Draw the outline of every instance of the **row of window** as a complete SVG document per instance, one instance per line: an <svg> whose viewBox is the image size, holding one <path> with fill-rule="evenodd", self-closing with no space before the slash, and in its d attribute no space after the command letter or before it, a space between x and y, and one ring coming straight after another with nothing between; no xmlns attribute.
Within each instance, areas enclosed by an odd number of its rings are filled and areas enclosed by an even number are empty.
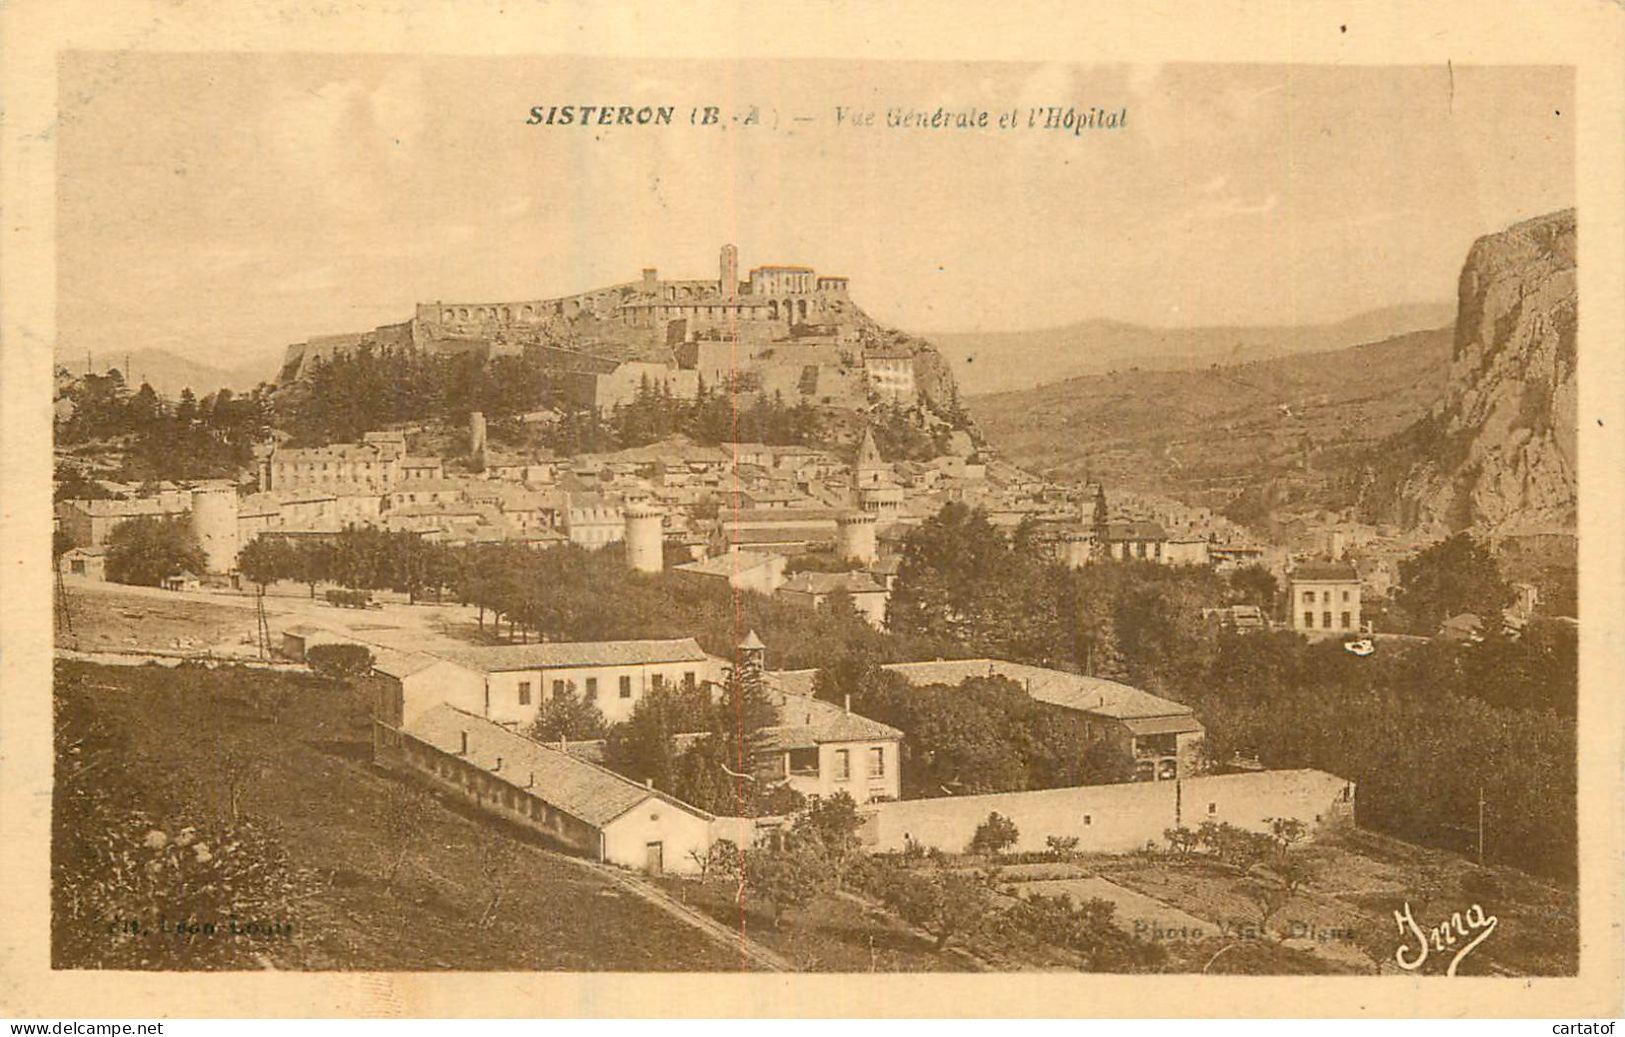
<svg viewBox="0 0 1625 1037"><path fill-rule="evenodd" d="M1353 629L1351 612L1344 611L1339 614L1340 623L1336 629L1348 630ZM1307 629L1315 629L1315 612L1306 610L1303 614L1303 626ZM1333 622L1333 613L1325 610L1322 614L1322 629L1334 629Z"/></svg>
<svg viewBox="0 0 1625 1037"><path fill-rule="evenodd" d="M1301 601L1305 604L1313 604L1316 600L1316 592L1312 590L1304 590ZM1332 599L1330 590L1321 592L1319 600L1323 603L1330 603ZM1351 591L1346 589L1341 591L1341 601L1346 603L1351 601Z"/></svg>
<svg viewBox="0 0 1625 1037"><path fill-rule="evenodd" d="M584 697L587 702L597 701L600 681L597 677L586 677L584 681ZM518 704L523 706L532 704L533 685L531 681L518 682ZM622 674L618 679L618 698L629 699L633 697L632 676ZM555 678L552 682L552 696L556 699L565 694L571 682ZM697 684L697 673L693 671L684 671L681 685L691 691ZM651 675L651 689L658 691L666 687L666 675L658 673Z"/></svg>

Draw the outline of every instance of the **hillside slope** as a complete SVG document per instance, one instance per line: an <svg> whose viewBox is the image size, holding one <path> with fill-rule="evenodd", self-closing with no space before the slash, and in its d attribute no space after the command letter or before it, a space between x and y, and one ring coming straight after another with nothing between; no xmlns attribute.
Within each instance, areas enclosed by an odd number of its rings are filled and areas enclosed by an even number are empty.
<svg viewBox="0 0 1625 1037"><path fill-rule="evenodd" d="M1576 521L1577 337L1576 227L1573 209L1533 219L1479 239L1469 252L1459 281L1459 310L1446 390L1429 415L1375 453L1356 475L1356 491L1363 516L1439 532L1470 528L1496 538L1573 533Z"/></svg>
<svg viewBox="0 0 1625 1037"><path fill-rule="evenodd" d="M1455 307L1444 302L1401 305L1371 311L1328 325L1158 328L1095 319L1059 328L1003 333L938 333L930 336L949 360L964 395L981 395L1029 388L1071 377L1127 370L1194 370L1216 363L1232 364L1336 350L1449 324Z"/></svg>
<svg viewBox="0 0 1625 1037"><path fill-rule="evenodd" d="M1279 504L1320 500L1338 492L1349 463L1365 458L1367 450L1419 419L1444 390L1448 377L1453 334L1448 326L1330 352L1187 371L1129 371L1070 379L1034 389L970 399L969 410L988 439L1009 461L1061 479L1101 478L1113 485L1170 495L1228 511L1244 522Z"/></svg>

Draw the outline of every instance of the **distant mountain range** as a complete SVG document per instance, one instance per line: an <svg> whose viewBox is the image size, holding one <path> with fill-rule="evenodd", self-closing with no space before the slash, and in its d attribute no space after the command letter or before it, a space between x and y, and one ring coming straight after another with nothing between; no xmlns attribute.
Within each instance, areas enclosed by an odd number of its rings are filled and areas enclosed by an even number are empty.
<svg viewBox="0 0 1625 1037"><path fill-rule="evenodd" d="M1315 348L1364 328L1440 315L1435 308L1399 307L1323 329L1160 333L1162 343L1177 341L1207 351L1207 362L1172 371L1152 362L968 400L968 409L989 442L1010 460L1057 479L1095 478L1211 506L1261 529L1326 510L1436 536L1468 528L1503 546L1514 542L1555 542L1571 566L1576 517L1576 360L1575 215L1567 209L1479 238L1464 261L1456 305L1437 326L1342 349ZM1227 337L1247 350L1294 347L1293 356L1231 364L1217 348ZM1114 347L1146 331L1133 329L1110 341ZM1014 364L1010 337L1000 367Z"/></svg>
<svg viewBox="0 0 1625 1037"><path fill-rule="evenodd" d="M1105 320L1091 320L1057 328L1017 332L938 333L927 336L948 360L963 396L975 396L1028 388L1073 377L1133 369L1177 371L1331 351L1449 324L1455 317L1454 302L1402 304L1371 311L1332 324L1299 326L1214 327L1152 327Z"/></svg>
<svg viewBox="0 0 1625 1037"><path fill-rule="evenodd" d="M239 393L250 390L263 381L274 380L279 356L275 351L240 359L238 363L228 367L190 359L164 349L145 348L133 350L129 353L94 355L90 357L91 370L100 374L115 368L125 374L126 381L135 387L146 381L162 396L174 399L184 388L190 388L199 399L223 387ZM86 358L58 354L56 363L67 368L72 375L83 375L86 369Z"/></svg>
<svg viewBox="0 0 1625 1037"><path fill-rule="evenodd" d="M1160 493L1223 510L1239 521L1264 526L1280 508L1334 506L1347 491L1346 474L1376 447L1420 419L1442 395L1448 383L1453 331L1447 326L1344 349L1267 360L1172 371L1138 369L1071 378L1036 388L973 398L967 406L987 440L1009 460L1047 476L1068 481L1103 479L1107 485Z"/></svg>

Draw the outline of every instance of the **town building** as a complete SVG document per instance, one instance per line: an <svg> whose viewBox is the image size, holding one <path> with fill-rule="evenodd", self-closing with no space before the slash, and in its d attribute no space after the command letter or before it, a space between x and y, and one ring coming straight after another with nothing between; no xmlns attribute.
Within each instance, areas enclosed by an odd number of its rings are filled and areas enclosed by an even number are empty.
<svg viewBox="0 0 1625 1037"><path fill-rule="evenodd" d="M715 557L673 566L673 571L684 574L687 578L718 582L738 590L771 595L784 583L788 557L781 555L740 550L726 552Z"/></svg>
<svg viewBox="0 0 1625 1037"><path fill-rule="evenodd" d="M760 732L761 743L754 758L757 781L781 782L804 796L825 798L845 791L858 804L901 798L900 753L902 731L851 712L849 699L844 707L806 696L782 693L775 695L781 722Z"/></svg>
<svg viewBox="0 0 1625 1037"><path fill-rule="evenodd" d="M711 843L712 816L659 791L553 747L530 740L478 714L440 702L398 726L382 722L377 726L376 759L383 765L406 771L466 801L481 811L525 827L582 856L652 875L695 872Z"/></svg>
<svg viewBox="0 0 1625 1037"><path fill-rule="evenodd" d="M99 581L106 580L106 549L102 547L75 547L63 553L58 561L58 568L62 573Z"/></svg>
<svg viewBox="0 0 1625 1037"><path fill-rule="evenodd" d="M887 605L890 595L887 588L877 583L868 573L860 571L837 573L803 571L788 577L777 592L777 596L788 602L813 609L825 607L831 598L843 594L848 597L856 611L872 626L879 629L885 626Z"/></svg>
<svg viewBox="0 0 1625 1037"><path fill-rule="evenodd" d="M565 693L581 697L597 707L609 724L625 721L642 698L659 687L697 687L718 684L725 673L726 661L707 655L692 638L598 642L552 642L460 648L434 652L436 663L386 664L373 669L394 682L391 694L402 699L401 714L406 715L425 700L442 701L522 731L530 726L547 700ZM406 674L393 674L390 669L408 669ZM432 675L424 676L432 665L437 667Z"/></svg>
<svg viewBox="0 0 1625 1037"><path fill-rule="evenodd" d="M863 353L863 370L865 379L871 391L881 398L900 403L913 403L917 391L913 353L905 346L887 345L866 347Z"/></svg>
<svg viewBox="0 0 1625 1037"><path fill-rule="evenodd" d="M1288 575L1290 622L1293 630L1313 635L1355 633L1362 630L1361 607L1361 583L1355 567L1345 563L1316 563L1299 563Z"/></svg>
<svg viewBox="0 0 1625 1037"><path fill-rule="evenodd" d="M105 545L113 530L126 521L137 518L173 518L188 514L191 506L189 498L167 500L154 497L128 500L94 499L74 499L58 502L55 511L58 526L76 547L100 547Z"/></svg>

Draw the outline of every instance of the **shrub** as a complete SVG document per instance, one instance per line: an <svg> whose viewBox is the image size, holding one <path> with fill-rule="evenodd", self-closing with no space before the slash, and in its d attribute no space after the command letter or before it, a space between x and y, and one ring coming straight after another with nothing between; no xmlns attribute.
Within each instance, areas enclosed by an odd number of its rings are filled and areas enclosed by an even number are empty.
<svg viewBox="0 0 1625 1037"><path fill-rule="evenodd" d="M1063 862L1069 860L1076 855L1078 845L1080 840L1077 836L1066 837L1051 835L1046 838L1046 845L1052 859Z"/></svg>
<svg viewBox="0 0 1625 1037"><path fill-rule="evenodd" d="M996 812L991 812L986 820L974 831L969 850L974 853L998 854L1018 842L1019 834L1017 827L1013 821Z"/></svg>
<svg viewBox="0 0 1625 1037"><path fill-rule="evenodd" d="M332 679L352 678L367 675L373 664L372 652L365 645L340 643L313 646L306 651L306 659L312 670L319 675Z"/></svg>

